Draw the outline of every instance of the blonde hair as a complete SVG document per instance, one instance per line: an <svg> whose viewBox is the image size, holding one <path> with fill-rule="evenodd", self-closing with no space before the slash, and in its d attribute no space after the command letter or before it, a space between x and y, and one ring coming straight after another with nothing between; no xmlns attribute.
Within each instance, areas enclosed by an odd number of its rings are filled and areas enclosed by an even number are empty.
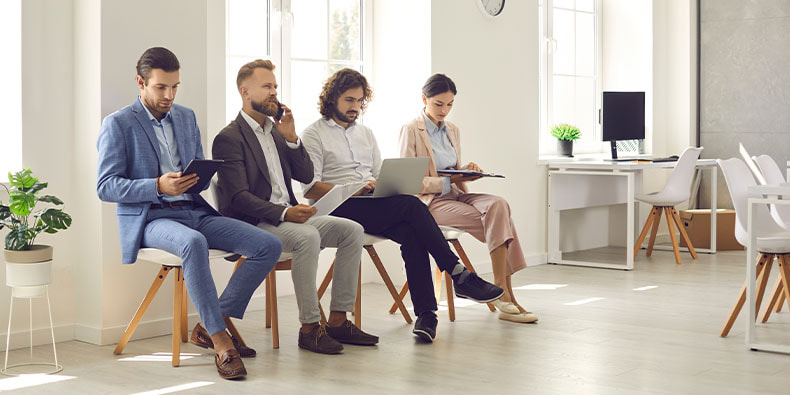
<svg viewBox="0 0 790 395"><path fill-rule="evenodd" d="M252 75L257 68L263 68L274 72L275 67L273 63L269 60L257 59L242 66L241 67L238 72L236 81L237 85L237 88L240 88L241 84Z"/></svg>

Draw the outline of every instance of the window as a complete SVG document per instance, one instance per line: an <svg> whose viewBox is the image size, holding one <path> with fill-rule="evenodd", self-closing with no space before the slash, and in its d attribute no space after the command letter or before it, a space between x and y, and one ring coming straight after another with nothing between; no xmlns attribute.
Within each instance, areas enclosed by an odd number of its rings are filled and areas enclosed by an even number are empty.
<svg viewBox="0 0 790 395"><path fill-rule="evenodd" d="M21 0L5 1L0 5L0 38L0 53L4 53L6 58L0 63L0 75L5 75L4 94L0 96L0 117L4 123L0 131L0 182L5 182L9 171L14 172L20 170L22 165L21 80Z"/></svg>
<svg viewBox="0 0 790 395"><path fill-rule="evenodd" d="M601 141L601 134L598 119L598 112L601 94L600 62L600 0L540 0L538 4L539 9L540 69L540 152L544 154L556 153L556 140L550 133L552 126L561 123L573 124L580 129L582 136L574 148L574 152L603 152L606 147Z"/></svg>
<svg viewBox="0 0 790 395"><path fill-rule="evenodd" d="M227 0L228 9L227 60L227 116L233 120L241 107L241 101L236 87L235 80L239 67L249 61L259 58L270 59L276 64L275 73L279 83L278 95L280 100L291 108L294 113L297 133L301 131L321 116L318 110L318 98L321 89L328 76L342 68L348 67L364 72L363 39L364 0ZM262 19L268 22L261 24Z"/></svg>

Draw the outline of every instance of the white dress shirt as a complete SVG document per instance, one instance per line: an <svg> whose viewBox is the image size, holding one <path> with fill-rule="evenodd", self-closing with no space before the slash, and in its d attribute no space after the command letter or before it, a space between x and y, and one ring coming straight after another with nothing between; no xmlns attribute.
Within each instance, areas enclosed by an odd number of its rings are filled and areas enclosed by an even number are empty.
<svg viewBox="0 0 790 395"><path fill-rule="evenodd" d="M374 135L371 129L356 122L352 123L347 129L338 124L332 119L321 118L306 128L301 137L313 163L314 169L314 180L307 184L303 184L303 191L307 191L318 181L336 185L377 179L379 175L382 161L379 149Z"/></svg>
<svg viewBox="0 0 790 395"><path fill-rule="evenodd" d="M290 207L290 197L285 182L282 167L277 149L272 136L273 130L273 123L267 116L262 127L250 116L241 109L240 113L254 132L262 148L269 174L269 178L272 185L272 192L269 201L274 204ZM289 148L294 149L298 149L301 145L301 141L298 139L296 143L286 142ZM285 210L281 216L281 220L284 220Z"/></svg>

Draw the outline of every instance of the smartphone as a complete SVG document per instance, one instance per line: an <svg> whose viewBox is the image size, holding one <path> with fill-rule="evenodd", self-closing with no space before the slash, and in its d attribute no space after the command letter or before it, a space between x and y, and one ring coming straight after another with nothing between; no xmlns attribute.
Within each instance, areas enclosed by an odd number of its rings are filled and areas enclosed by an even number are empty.
<svg viewBox="0 0 790 395"><path fill-rule="evenodd" d="M274 117L276 119L274 120L280 121L282 116L284 112L284 109L280 103L278 101L278 110Z"/></svg>

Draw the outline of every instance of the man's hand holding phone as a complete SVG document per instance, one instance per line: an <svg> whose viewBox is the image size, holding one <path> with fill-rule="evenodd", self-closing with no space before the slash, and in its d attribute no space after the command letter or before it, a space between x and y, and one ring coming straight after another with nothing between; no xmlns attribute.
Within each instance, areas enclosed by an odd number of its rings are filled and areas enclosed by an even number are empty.
<svg viewBox="0 0 790 395"><path fill-rule="evenodd" d="M182 194L197 183L199 178L197 174L193 173L182 176L182 172L169 172L160 176L156 181L157 192L173 196L177 196Z"/></svg>
<svg viewBox="0 0 790 395"><path fill-rule="evenodd" d="M298 204L298 205L287 208L285 213L284 220L288 222L301 223L305 222L317 212L317 209L311 206L306 205L302 204Z"/></svg>
<svg viewBox="0 0 790 395"><path fill-rule="evenodd" d="M366 194L375 190L376 184L376 180L367 180L368 183L355 193L354 192L354 196L358 196L361 195Z"/></svg>
<svg viewBox="0 0 790 395"><path fill-rule="evenodd" d="M276 129L289 143L296 143L298 139L295 129L294 117L290 109L285 105L281 103L278 103L279 109L277 113L273 118Z"/></svg>

